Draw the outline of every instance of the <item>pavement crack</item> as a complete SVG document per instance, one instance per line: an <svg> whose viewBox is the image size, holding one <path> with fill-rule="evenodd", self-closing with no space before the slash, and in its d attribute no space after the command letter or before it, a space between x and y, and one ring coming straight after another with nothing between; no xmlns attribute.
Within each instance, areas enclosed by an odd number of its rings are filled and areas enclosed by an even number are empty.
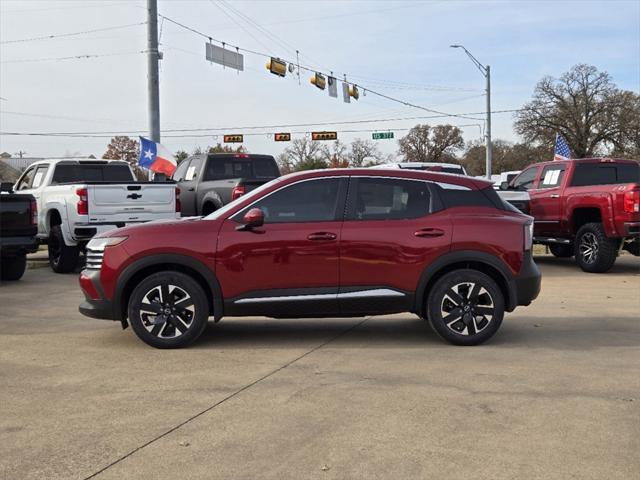
<svg viewBox="0 0 640 480"><path fill-rule="evenodd" d="M214 409L224 403L263 381L285 369L302 359L352 331L367 321L370 317L366 317L360 321L354 324L295 358L250 383L243 386L207 408L202 410L153 438L116 459L99 470L84 478L84 480L92 479L141 450L147 447Z"/></svg>

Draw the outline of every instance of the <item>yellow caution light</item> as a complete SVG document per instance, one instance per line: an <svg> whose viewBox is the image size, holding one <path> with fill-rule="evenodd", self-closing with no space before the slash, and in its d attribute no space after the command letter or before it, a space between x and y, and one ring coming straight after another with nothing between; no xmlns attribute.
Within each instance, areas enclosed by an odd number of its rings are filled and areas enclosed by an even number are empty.
<svg viewBox="0 0 640 480"><path fill-rule="evenodd" d="M349 87L349 93L350 97L352 97L356 100L360 99L359 98L359 91L357 87L358 86L352 85L350 86Z"/></svg>
<svg viewBox="0 0 640 480"><path fill-rule="evenodd" d="M275 133L274 138L275 141L290 141L291 139L291 134L289 133Z"/></svg>
<svg viewBox="0 0 640 480"><path fill-rule="evenodd" d="M337 132L330 132L324 131L326 132L312 132L312 140L316 141L323 140L337 140Z"/></svg>
<svg viewBox="0 0 640 480"><path fill-rule="evenodd" d="M272 57L266 64L266 68L273 74L283 77L285 77L287 68L286 62L276 58Z"/></svg>
<svg viewBox="0 0 640 480"><path fill-rule="evenodd" d="M223 137L224 143L243 143L243 135L241 134L236 134L234 135L224 135Z"/></svg>
<svg viewBox="0 0 640 480"><path fill-rule="evenodd" d="M322 90L324 90L326 86L326 80L325 76L319 73L314 73L314 74L310 79L310 83L314 85L318 88Z"/></svg>

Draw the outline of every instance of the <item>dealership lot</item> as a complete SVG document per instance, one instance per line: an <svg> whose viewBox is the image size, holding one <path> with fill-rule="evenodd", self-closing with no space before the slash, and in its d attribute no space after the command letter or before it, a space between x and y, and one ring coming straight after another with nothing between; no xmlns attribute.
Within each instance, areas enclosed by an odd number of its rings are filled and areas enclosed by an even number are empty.
<svg viewBox="0 0 640 480"><path fill-rule="evenodd" d="M76 311L81 298L76 275L58 275L45 268L30 269L21 281L0 286L0 406L0 478L17 478L111 478L634 478L640 474L640 318L640 261L623 255L609 274L593 275L582 273L573 262L540 255L537 259L544 276L541 297L530 306L507 316L498 335L484 347L455 348L439 340L423 321L410 315L349 319L272 320L259 318L225 319L219 324L211 323L201 339L189 349L169 351L153 350L113 322L87 319Z"/></svg>

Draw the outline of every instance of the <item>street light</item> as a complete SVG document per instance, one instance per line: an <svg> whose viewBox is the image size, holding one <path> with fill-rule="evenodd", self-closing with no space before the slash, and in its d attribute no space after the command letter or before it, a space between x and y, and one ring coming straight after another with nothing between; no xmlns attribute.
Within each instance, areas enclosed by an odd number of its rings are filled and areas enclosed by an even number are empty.
<svg viewBox="0 0 640 480"><path fill-rule="evenodd" d="M491 115L490 92L490 65L483 66L463 45L454 44L449 46L452 48L462 48L464 51L474 64L486 78L486 125L487 125L485 138L486 142L486 177L491 180L492 166L492 152L491 129Z"/></svg>

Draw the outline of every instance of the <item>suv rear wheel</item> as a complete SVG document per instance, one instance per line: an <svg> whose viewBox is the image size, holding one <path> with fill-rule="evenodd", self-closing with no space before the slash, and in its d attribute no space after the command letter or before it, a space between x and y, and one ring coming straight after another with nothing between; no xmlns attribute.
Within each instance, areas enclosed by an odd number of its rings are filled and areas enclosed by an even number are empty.
<svg viewBox="0 0 640 480"><path fill-rule="evenodd" d="M198 338L206 327L209 315L208 300L204 290L194 279L183 273L172 271L165 271L156 273L146 278L136 286L129 300L128 307L128 313L129 321L136 335L147 344L157 348L178 348L187 346Z"/></svg>
<svg viewBox="0 0 640 480"><path fill-rule="evenodd" d="M469 269L454 271L446 274L437 281L430 291L427 301L427 316L432 329L442 338L455 345L478 345L490 339L500 327L504 313L504 298L500 289L492 278L481 272Z"/></svg>
<svg viewBox="0 0 640 480"><path fill-rule="evenodd" d="M603 273L611 269L615 262L619 245L619 241L607 237L601 223L587 223L579 229L576 236L575 249L575 255L577 263L583 271L593 273Z"/></svg>

